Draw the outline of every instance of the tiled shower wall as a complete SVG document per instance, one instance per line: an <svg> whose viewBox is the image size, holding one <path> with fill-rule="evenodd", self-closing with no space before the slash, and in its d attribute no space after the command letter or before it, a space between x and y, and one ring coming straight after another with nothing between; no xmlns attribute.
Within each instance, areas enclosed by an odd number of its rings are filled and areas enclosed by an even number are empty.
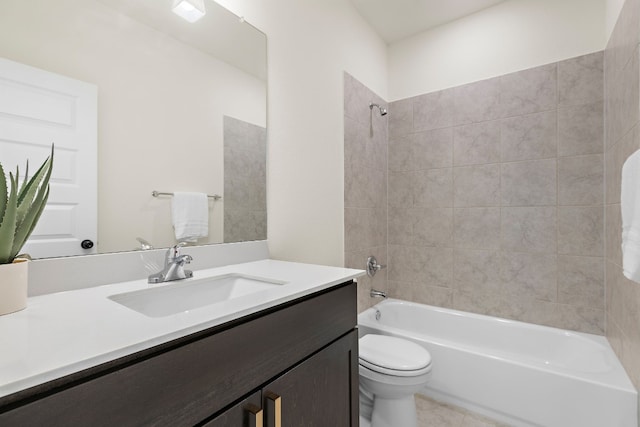
<svg viewBox="0 0 640 427"><path fill-rule="evenodd" d="M603 53L599 52L458 87L394 102L389 107L389 204L388 277L390 292L393 296L418 302L599 334L604 334L603 101Z"/></svg>
<svg viewBox="0 0 640 427"><path fill-rule="evenodd" d="M224 243L257 240L265 240L267 236L266 179L266 147L267 133L265 128L233 118L225 116L223 133L224 145Z"/></svg>
<svg viewBox="0 0 640 427"><path fill-rule="evenodd" d="M622 272L620 195L620 179L623 162L636 150L640 147L639 107L640 101L639 42L640 38L640 0L626 0L605 52L605 114L606 118L605 147L605 218L606 282L607 338L616 352L636 388L640 388L640 285L625 278Z"/></svg>
<svg viewBox="0 0 640 427"><path fill-rule="evenodd" d="M345 72L344 77L344 151L345 155L344 167L345 245L345 267L364 269L368 255L374 255L380 264L387 264L387 153L388 135L387 116L381 117L377 109L372 110L368 107L370 102L381 104L386 102L351 76ZM387 270L383 269L372 279L365 277L359 279L358 290L358 308L360 312L378 302L368 295L371 288L384 291L387 289Z"/></svg>

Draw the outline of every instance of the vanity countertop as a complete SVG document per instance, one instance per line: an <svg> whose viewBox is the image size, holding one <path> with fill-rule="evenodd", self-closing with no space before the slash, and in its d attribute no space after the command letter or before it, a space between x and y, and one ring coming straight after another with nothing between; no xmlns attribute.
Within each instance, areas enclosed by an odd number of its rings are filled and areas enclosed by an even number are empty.
<svg viewBox="0 0 640 427"><path fill-rule="evenodd" d="M363 275L361 270L296 263L266 259L257 261L195 271L193 279L234 273L287 282L281 286L165 317L148 317L107 298L116 294L161 286L171 286L172 282L157 285L138 280L31 297L25 310L0 317L0 398L11 394L139 351L255 313L331 287Z"/></svg>

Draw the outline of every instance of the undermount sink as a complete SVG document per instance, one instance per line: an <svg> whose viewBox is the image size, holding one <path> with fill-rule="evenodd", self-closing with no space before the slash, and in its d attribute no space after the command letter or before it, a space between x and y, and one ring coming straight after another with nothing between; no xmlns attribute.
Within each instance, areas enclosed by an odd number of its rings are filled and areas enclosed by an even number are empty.
<svg viewBox="0 0 640 427"><path fill-rule="evenodd" d="M111 300L149 317L163 317L226 301L265 290L273 289L286 283L281 281L238 274L227 274L225 275L212 277L171 282L147 289L118 294L108 296Z"/></svg>

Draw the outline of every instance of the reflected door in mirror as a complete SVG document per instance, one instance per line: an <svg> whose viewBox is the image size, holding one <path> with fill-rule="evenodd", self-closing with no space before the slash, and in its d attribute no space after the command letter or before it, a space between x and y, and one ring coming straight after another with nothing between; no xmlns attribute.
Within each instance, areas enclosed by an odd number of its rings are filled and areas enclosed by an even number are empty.
<svg viewBox="0 0 640 427"><path fill-rule="evenodd" d="M82 240L97 240L97 88L93 85L4 59L0 57L0 160L7 173L19 167L20 174L24 177L27 158L31 175L51 152L51 143L55 144L54 166L50 183L50 194L47 205L31 237L21 251L35 258L77 255L95 253L95 248L86 248L81 245Z"/></svg>

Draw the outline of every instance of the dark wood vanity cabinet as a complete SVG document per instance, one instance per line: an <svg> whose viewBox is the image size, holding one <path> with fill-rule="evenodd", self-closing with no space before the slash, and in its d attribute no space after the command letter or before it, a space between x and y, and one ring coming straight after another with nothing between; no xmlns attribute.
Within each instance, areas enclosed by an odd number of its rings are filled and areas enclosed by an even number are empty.
<svg viewBox="0 0 640 427"><path fill-rule="evenodd" d="M349 282L319 293L204 331L0 399L0 426L178 426L235 427L256 425L292 427L311 426L325 427L358 426L358 389L356 284Z"/></svg>

